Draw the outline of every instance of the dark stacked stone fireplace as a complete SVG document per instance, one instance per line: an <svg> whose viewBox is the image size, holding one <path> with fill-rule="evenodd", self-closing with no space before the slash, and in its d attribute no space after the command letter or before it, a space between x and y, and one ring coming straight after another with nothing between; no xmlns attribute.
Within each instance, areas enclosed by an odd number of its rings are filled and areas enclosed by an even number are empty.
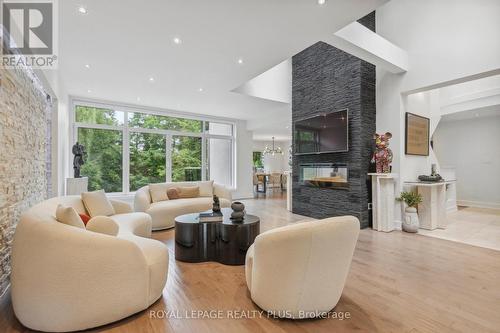
<svg viewBox="0 0 500 333"><path fill-rule="evenodd" d="M375 66L359 59L326 43L318 42L293 57L292 118L293 122L322 113L345 109L349 109L349 148L348 152L305 155L293 155L293 212L299 214L316 218L325 218L334 216L353 215L359 218L362 227L368 227L370 222L368 206L370 192L368 175L373 145L372 137L376 129L375 84ZM374 31L375 16L374 12L359 21ZM324 168L316 173L310 170L309 175L318 179L304 179L305 167ZM339 180L344 175L348 178L341 184Z"/></svg>

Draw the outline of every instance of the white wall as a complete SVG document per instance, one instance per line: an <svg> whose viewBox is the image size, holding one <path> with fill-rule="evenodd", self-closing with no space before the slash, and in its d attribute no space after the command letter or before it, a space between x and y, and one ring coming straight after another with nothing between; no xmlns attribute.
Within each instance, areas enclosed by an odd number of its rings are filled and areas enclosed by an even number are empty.
<svg viewBox="0 0 500 333"><path fill-rule="evenodd" d="M426 117L430 119L430 139L438 124L441 118L440 97L440 89L433 90L409 95L403 99L405 103L405 110L411 113ZM417 181L419 175L431 174L431 164L439 164L429 143L429 156L422 156L404 155L404 152L401 156L401 165L405 166L402 168L400 173L402 181ZM403 137L402 139L403 151L404 149L405 139L404 137L405 133L403 129L402 133Z"/></svg>
<svg viewBox="0 0 500 333"><path fill-rule="evenodd" d="M236 188L233 194L233 199L253 198L253 149L252 151L253 143L253 133L246 128L246 121L237 121L236 132Z"/></svg>
<svg viewBox="0 0 500 333"><path fill-rule="evenodd" d="M286 103L291 103L292 95L292 60L290 58L269 69L263 73L252 79L232 91L260 98Z"/></svg>
<svg viewBox="0 0 500 333"><path fill-rule="evenodd" d="M403 49L409 54L409 71L404 75L401 85L401 91L408 91L480 73L500 69L500 43L496 42L500 39L500 1L496 0L398 0L389 2L377 9L376 14L377 33Z"/></svg>
<svg viewBox="0 0 500 333"><path fill-rule="evenodd" d="M440 84L445 85L450 82L461 80L466 77L500 69L500 27L500 0L479 0L475 1L463 0L399 0L389 2L376 10L376 30L378 34L400 47L408 53L409 61L409 70L404 74L394 74L377 67L377 132L389 131L394 134L390 144L394 154L393 172L402 173L404 178L413 178L430 163L426 157L415 157L407 158L404 154L404 118L408 100L404 97L408 92L438 88ZM396 209L396 221L401 218L400 209ZM402 189L402 183L400 179L397 184L398 191Z"/></svg>
<svg viewBox="0 0 500 333"><path fill-rule="evenodd" d="M434 135L434 144L435 152L442 167L455 168L457 179L457 199L459 204L468 205L500 208L500 116L486 117L455 121L441 121Z"/></svg>

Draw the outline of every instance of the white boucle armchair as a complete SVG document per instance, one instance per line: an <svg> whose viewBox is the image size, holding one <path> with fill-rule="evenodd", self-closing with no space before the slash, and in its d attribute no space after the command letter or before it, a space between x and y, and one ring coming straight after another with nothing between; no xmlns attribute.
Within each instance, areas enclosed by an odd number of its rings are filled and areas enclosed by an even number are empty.
<svg viewBox="0 0 500 333"><path fill-rule="evenodd" d="M50 332L57 332L83 330L103 325L122 319L147 308L162 296L168 273L168 249L161 242L151 239L151 218L146 214L133 212L129 204L111 200L116 214L109 217L119 226L118 234L114 236L94 232L58 222L55 218L56 206L60 204L73 207L78 213L86 213L85 209L79 195L49 199L35 206L23 214L15 232L12 250L12 270L11 279L13 308L17 317L23 325L31 329Z"/></svg>
<svg viewBox="0 0 500 333"><path fill-rule="evenodd" d="M351 216L344 216L300 223L271 230L257 236L254 243L247 252L245 269L247 285L253 301L261 308L278 317L300 319L317 317L333 309L339 301L349 270L360 227L359 220Z"/></svg>

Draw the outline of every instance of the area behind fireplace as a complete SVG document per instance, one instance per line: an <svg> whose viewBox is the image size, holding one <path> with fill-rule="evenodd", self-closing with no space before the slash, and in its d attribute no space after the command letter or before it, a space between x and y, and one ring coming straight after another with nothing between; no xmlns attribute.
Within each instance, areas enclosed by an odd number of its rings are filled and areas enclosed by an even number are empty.
<svg viewBox="0 0 500 333"><path fill-rule="evenodd" d="M347 165L343 164L323 163L312 163L308 164L300 164L300 168L299 181L302 185L307 186L320 188L341 189L349 189L348 174L348 170Z"/></svg>

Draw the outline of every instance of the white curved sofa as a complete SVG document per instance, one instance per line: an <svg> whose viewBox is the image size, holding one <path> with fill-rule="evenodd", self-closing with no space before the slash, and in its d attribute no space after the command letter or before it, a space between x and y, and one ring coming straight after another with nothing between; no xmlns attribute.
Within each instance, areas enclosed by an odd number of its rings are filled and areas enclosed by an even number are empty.
<svg viewBox="0 0 500 333"><path fill-rule="evenodd" d="M168 267L168 249L161 242L151 239L151 218L146 214L133 212L129 204L111 200L116 214L109 217L120 226L117 237L94 232L58 222L55 217L56 207L60 204L73 207L79 214L87 212L79 196L68 196L47 200L33 207L23 214L15 232L12 249L12 270L11 279L13 308L17 317L24 326L35 330L57 332L82 330L107 324L124 318L147 308L161 296L167 279Z"/></svg>
<svg viewBox="0 0 500 333"><path fill-rule="evenodd" d="M232 198L230 190L224 186L213 182L211 193L201 193L205 196L200 196L195 198L191 198L168 200L156 202L152 202L149 186L145 186L137 190L135 194L134 205L135 212L144 212L150 215L152 219L152 230L161 230L171 228L175 226L175 217L186 214L202 212L212 208L213 200L213 193L219 197L221 207L230 207ZM202 182L170 182L159 184L164 186L166 191L171 188L176 187L186 187L197 186L201 183L211 183L208 181Z"/></svg>
<svg viewBox="0 0 500 333"><path fill-rule="evenodd" d="M360 227L358 218L350 216L344 216L300 223L271 230L257 236L254 243L247 252L245 269L247 285L253 301L261 308L278 317L300 319L317 317L333 309L339 301L349 270Z"/></svg>

